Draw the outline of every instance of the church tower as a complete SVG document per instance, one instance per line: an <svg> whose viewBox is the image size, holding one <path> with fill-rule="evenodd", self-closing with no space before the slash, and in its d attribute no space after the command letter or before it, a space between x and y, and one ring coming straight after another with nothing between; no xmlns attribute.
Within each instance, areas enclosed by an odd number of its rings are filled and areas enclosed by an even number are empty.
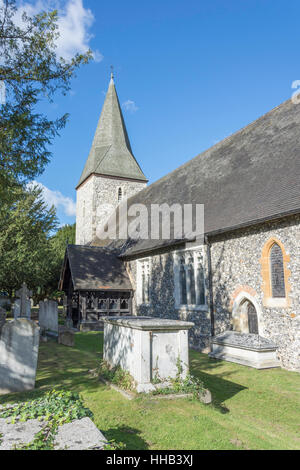
<svg viewBox="0 0 300 470"><path fill-rule="evenodd" d="M76 226L76 244L83 245L89 244L96 238L96 227L104 224L123 198L128 198L140 191L147 185L147 180L133 154L117 94L112 73L105 100L92 145L89 155L77 187Z"/></svg>

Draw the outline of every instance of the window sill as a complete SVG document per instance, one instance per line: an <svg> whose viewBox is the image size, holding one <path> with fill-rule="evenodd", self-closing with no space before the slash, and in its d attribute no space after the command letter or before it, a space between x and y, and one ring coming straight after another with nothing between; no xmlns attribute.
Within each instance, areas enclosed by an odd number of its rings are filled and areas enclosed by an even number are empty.
<svg viewBox="0 0 300 470"><path fill-rule="evenodd" d="M208 305L180 305L176 307L176 310L185 311L208 311Z"/></svg>
<svg viewBox="0 0 300 470"><path fill-rule="evenodd" d="M288 308L290 307L290 303L288 299L286 298L267 298L263 300L263 304L265 307L282 308Z"/></svg>

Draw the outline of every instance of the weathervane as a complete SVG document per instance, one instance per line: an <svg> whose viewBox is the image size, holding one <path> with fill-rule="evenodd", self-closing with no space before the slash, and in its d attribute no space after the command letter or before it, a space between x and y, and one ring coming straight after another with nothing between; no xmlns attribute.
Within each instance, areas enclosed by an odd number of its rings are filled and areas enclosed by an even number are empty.
<svg viewBox="0 0 300 470"><path fill-rule="evenodd" d="M114 79L114 66L112 65L110 66L111 70L111 79Z"/></svg>

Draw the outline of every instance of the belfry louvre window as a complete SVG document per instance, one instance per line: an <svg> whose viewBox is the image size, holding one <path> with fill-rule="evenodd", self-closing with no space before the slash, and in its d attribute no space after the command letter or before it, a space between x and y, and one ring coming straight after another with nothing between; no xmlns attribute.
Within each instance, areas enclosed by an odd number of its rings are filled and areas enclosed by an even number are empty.
<svg viewBox="0 0 300 470"><path fill-rule="evenodd" d="M284 268L284 264L282 251L280 247L277 243L274 243L270 251L270 275L272 295L273 298L285 298L286 294L285 289Z"/></svg>
<svg viewBox="0 0 300 470"><path fill-rule="evenodd" d="M118 202L122 202L121 201L123 197L122 188L119 188L118 191Z"/></svg>

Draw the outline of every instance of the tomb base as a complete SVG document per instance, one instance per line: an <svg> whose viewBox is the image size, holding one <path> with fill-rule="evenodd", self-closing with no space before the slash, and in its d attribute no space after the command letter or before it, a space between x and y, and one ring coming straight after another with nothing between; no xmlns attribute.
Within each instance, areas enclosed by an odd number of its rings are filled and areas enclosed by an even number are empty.
<svg viewBox="0 0 300 470"><path fill-rule="evenodd" d="M276 345L270 341L258 335L241 333L230 331L226 331L226 332L212 338L211 343L211 351L208 355L213 358L220 359L244 365L258 369L262 369L280 367L280 364L276 354Z"/></svg>

